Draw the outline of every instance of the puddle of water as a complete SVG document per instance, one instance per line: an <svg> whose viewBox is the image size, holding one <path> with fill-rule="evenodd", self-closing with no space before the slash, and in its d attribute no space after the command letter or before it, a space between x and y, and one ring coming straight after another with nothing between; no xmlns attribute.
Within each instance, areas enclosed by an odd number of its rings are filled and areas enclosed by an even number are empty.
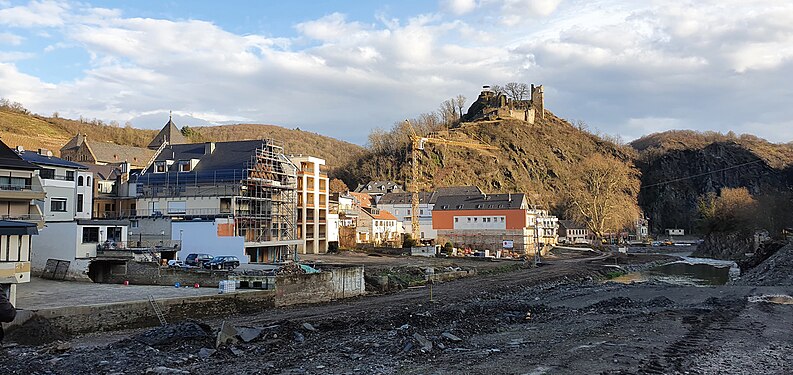
<svg viewBox="0 0 793 375"><path fill-rule="evenodd" d="M737 276L738 269L734 262L698 258L682 257L682 260L662 265L645 271L629 273L610 280L612 281L622 283L657 281L678 285L693 286L725 285L732 277Z"/></svg>
<svg viewBox="0 0 793 375"><path fill-rule="evenodd" d="M786 295L762 295L760 296L749 296L747 301L754 303L770 303L788 305L793 305L793 297Z"/></svg>

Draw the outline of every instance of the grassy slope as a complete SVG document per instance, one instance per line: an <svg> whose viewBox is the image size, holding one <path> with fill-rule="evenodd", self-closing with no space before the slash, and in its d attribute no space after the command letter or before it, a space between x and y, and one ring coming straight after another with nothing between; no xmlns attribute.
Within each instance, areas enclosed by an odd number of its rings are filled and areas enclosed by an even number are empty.
<svg viewBox="0 0 793 375"><path fill-rule="evenodd" d="M48 148L57 155L60 148L78 132L87 134L90 140L142 147L146 146L156 134L158 130L150 130L102 125L87 124L72 120L29 115L0 110L0 139L12 148L19 145L29 149ZM284 142L286 153L305 154L325 158L329 166L336 166L346 162L363 151L363 147L314 133L283 128L278 126L245 124L239 125L204 127L192 128L198 132L191 140L197 142L272 138Z"/></svg>
<svg viewBox="0 0 793 375"><path fill-rule="evenodd" d="M497 159L483 155L475 151L452 146L434 145L427 146L421 161L421 170L425 180L433 187L460 185L477 185L486 192L528 192L534 202L551 207L558 207L563 197L562 191L571 165L594 153L602 153L616 156L629 164L634 150L604 141L590 134L579 130L563 120L548 112L546 118L533 125L518 120L508 120L493 122L465 123L454 132L499 148L494 153ZM407 145L394 155L368 153L344 168L340 173L349 185L369 179L391 179L402 182L408 180Z"/></svg>

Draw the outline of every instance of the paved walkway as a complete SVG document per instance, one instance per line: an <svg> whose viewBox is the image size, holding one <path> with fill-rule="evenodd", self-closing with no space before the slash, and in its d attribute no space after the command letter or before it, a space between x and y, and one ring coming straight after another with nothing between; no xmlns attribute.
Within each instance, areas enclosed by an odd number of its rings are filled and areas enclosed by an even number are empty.
<svg viewBox="0 0 793 375"><path fill-rule="evenodd" d="M147 300L149 295L153 295L156 299L166 298L193 297L217 294L219 290L215 287L209 287L196 289L191 286L187 288L180 288L160 286L101 284L85 282L63 281L55 281L37 278L32 278L30 283L17 284L17 307L24 309L36 309L86 305Z"/></svg>

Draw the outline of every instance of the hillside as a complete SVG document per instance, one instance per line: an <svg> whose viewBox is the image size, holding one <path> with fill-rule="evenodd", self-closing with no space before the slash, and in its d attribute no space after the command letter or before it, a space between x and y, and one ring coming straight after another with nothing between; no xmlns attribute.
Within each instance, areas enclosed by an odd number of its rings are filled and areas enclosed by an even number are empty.
<svg viewBox="0 0 793 375"><path fill-rule="evenodd" d="M59 148L79 132L89 135L90 139L97 141L145 147L155 135L156 131L106 125L97 122L91 123L59 118L51 118L0 109L0 137L8 146L13 147L20 145L28 149L46 148L52 150L57 156Z"/></svg>
<svg viewBox="0 0 793 375"><path fill-rule="evenodd" d="M639 153L636 164L642 172L642 188L639 195L639 203L646 215L652 218L650 225L653 231L660 232L667 228L682 228L690 232L697 230L698 204L699 198L709 193L718 193L723 188L745 187L755 197L789 191L793 186L793 147L789 144L775 144L751 135L720 134L713 132L700 133L691 131L670 131L646 136L630 143Z"/></svg>
<svg viewBox="0 0 793 375"><path fill-rule="evenodd" d="M139 129L128 126L124 127L58 118L53 118L0 109L0 139L12 148L20 145L28 149L46 148L58 155L61 147L79 132L87 135L91 141L105 142L142 147L147 146L158 130ZM195 142L243 140L268 138L283 141L286 153L315 155L324 158L331 167L346 163L364 151L362 147L332 138L309 132L288 129L272 125L244 124L193 128L189 139Z"/></svg>
<svg viewBox="0 0 793 375"><path fill-rule="evenodd" d="M291 154L303 154L320 157L326 160L327 165L333 167L343 165L363 153L364 149L360 146L316 133L294 129L289 129L273 125L244 124L236 125L211 126L203 127L190 127L196 134L190 136L191 141L199 142L214 141L225 141L251 139L273 139L284 143L285 152Z"/></svg>
<svg viewBox="0 0 793 375"><path fill-rule="evenodd" d="M598 153L614 156L628 164L632 164L633 150L606 141L576 128L565 121L546 111L545 119L540 119L533 125L517 120L507 120L465 123L450 132L461 138L473 139L500 148L493 152L496 158L483 155L477 151L451 146L426 145L420 162L425 188L459 185L476 185L486 192L527 192L534 203L560 210L564 197L563 190L571 167L590 155ZM401 144L393 148L373 149L338 171L338 175L350 186L369 180L394 180L404 184L409 178L408 145L405 139Z"/></svg>

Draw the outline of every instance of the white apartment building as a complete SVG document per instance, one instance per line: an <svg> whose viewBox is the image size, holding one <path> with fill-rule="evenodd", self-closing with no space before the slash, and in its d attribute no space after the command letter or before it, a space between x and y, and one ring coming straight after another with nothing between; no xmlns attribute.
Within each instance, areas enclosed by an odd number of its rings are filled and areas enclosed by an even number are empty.
<svg viewBox="0 0 793 375"><path fill-rule="evenodd" d="M94 183L93 175L86 166L56 157L46 150L26 151L18 147L16 152L22 159L39 167L39 175L45 195L44 199L36 202L41 208L45 223L38 236L32 237L32 246L31 267L34 274L40 274L46 270L48 261L62 262L66 269L64 278L88 280L88 270L90 262L97 257L101 249L120 249L126 246L128 222L116 220L92 220Z"/></svg>

